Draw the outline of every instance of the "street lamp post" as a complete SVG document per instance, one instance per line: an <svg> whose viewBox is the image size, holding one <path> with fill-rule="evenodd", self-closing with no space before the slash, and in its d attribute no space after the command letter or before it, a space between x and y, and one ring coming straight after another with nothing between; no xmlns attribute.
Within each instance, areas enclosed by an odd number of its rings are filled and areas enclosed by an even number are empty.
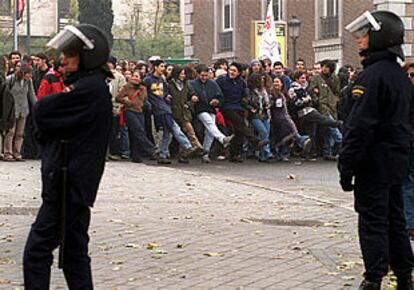
<svg viewBox="0 0 414 290"><path fill-rule="evenodd" d="M297 16L292 16L292 17L287 23L289 31L289 35L292 40L293 48L293 58L292 62L293 66L292 67L294 68L297 55L297 49L296 44L297 40L299 37L300 28L301 24L300 20L295 17Z"/></svg>
<svg viewBox="0 0 414 290"><path fill-rule="evenodd" d="M16 52L19 48L19 44L18 39L19 35L18 28L18 23L19 5L19 1L15 1L14 3L13 22L13 35L14 39L13 43L14 43L13 48Z"/></svg>

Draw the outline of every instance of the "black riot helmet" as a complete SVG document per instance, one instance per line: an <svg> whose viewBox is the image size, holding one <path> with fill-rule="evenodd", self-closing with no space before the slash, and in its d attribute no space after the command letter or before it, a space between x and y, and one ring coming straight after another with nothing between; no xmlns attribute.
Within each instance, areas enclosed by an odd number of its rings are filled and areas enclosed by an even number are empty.
<svg viewBox="0 0 414 290"><path fill-rule="evenodd" d="M101 67L107 62L110 51L109 43L103 32L95 26L90 24L80 24L76 26L68 25L52 39L48 42L47 47L66 53L75 52L79 52L80 56L80 67L85 70L89 70Z"/></svg>
<svg viewBox="0 0 414 290"><path fill-rule="evenodd" d="M401 46L404 42L404 25L401 19L394 13L387 11L375 11L371 13L366 11L345 28L356 37L360 37L366 34L369 34L369 47L367 51L363 51L362 55L377 51L386 49L387 50L404 60L404 54Z"/></svg>

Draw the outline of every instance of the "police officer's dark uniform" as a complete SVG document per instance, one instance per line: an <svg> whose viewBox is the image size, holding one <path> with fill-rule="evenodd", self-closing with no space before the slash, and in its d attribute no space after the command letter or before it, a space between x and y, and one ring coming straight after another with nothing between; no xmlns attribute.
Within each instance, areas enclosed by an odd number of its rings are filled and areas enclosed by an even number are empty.
<svg viewBox="0 0 414 290"><path fill-rule="evenodd" d="M80 69L66 77L65 83L69 88L64 92L44 97L36 103L34 110L35 118L39 131L40 140L43 148L41 174L42 172L42 197L43 201L29 235L24 252L24 273L25 289L49 289L50 279L50 270L53 260L52 251L58 246L61 218L62 174L61 169L63 150L62 140L68 140L68 157L66 223L66 231L63 271L70 289L93 289L90 261L88 254L88 229L90 221L90 208L94 203L99 185L104 169L106 152L110 133L112 112L111 96L105 79L111 74L104 66L109 56L109 44L103 33L93 25L82 24L75 27L67 27L49 42L49 46L65 53L78 52L80 56Z"/></svg>
<svg viewBox="0 0 414 290"><path fill-rule="evenodd" d="M359 214L359 238L365 266L365 279L361 284L360 289L380 289L381 281L388 271L389 264L398 279L398 289L411 289L411 273L414 262L412 251L405 225L401 185L407 174L408 157L410 146L410 126L409 122L411 91L410 85L405 73L397 61L397 57L404 58L401 47L404 35L404 28L401 19L393 13L385 11L378 11L371 13L367 12L346 27L352 33L369 33L369 49L362 51L364 71L360 74L351 90L354 103L344 126L344 137L339 160L339 168L342 188L346 191L354 190L356 210ZM355 177L354 185L351 181Z"/></svg>

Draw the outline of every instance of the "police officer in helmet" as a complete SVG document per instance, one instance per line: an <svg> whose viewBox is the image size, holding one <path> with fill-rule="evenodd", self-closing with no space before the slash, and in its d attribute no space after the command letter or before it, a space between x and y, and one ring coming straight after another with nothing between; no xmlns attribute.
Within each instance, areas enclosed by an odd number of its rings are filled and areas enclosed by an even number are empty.
<svg viewBox="0 0 414 290"><path fill-rule="evenodd" d="M38 128L38 135L43 148L41 174L42 172L42 203L25 245L23 266L25 289L49 289L51 268L53 260L52 252L60 245L62 252L62 267L69 289L93 289L91 268L88 253L88 231L90 220L90 208L94 203L105 163L105 156L110 133L112 112L111 96L105 79L111 75L108 69L104 66L109 56L109 44L103 33L95 25L81 24L77 26L67 26L46 45L63 53L62 65L66 73L65 80L66 88L64 92L47 96L37 102L34 109L35 122Z"/></svg>
<svg viewBox="0 0 414 290"><path fill-rule="evenodd" d="M411 274L414 263L413 255L405 224L401 186L407 174L410 145L410 127L409 123L411 90L409 82L396 58L405 59L401 46L404 39L404 27L400 18L389 11L376 11L371 13L367 11L346 27L356 38L364 69L355 82L351 90L353 103L349 115L344 124L344 136L339 161L340 183L344 191L354 191L355 201L355 209L359 214L358 231L365 269L365 278L360 286L360 290L381 289L381 279L387 274L389 265L398 279L398 290L412 289Z"/></svg>

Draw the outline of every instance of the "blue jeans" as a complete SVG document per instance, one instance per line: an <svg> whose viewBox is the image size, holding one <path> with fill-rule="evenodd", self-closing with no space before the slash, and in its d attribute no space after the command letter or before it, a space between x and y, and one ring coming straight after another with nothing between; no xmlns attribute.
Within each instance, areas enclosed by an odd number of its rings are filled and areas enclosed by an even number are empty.
<svg viewBox="0 0 414 290"><path fill-rule="evenodd" d="M129 133L129 129L127 125L125 125L120 127L120 138L121 136L120 143L120 151L121 155L124 155L129 156L130 154L130 148Z"/></svg>
<svg viewBox="0 0 414 290"><path fill-rule="evenodd" d="M342 141L342 134L338 128L334 127L329 127L328 126L326 135L324 139L323 154L324 156L328 156L332 155L332 150L335 144L336 143L340 144ZM330 119L334 120L332 116L329 116Z"/></svg>
<svg viewBox="0 0 414 290"><path fill-rule="evenodd" d="M413 147L410 151L410 170L408 175L404 181L402 188L404 208L404 212L406 221L406 228L409 229L414 229L414 177L413 173L414 159L414 152Z"/></svg>
<svg viewBox="0 0 414 290"><path fill-rule="evenodd" d="M269 141L270 128L270 124L269 120L255 119L251 119L251 123L260 136L260 140L263 141ZM259 157L260 160L266 160L271 154L270 146L271 145L267 144L260 150Z"/></svg>
<svg viewBox="0 0 414 290"><path fill-rule="evenodd" d="M294 140L299 147L299 148L303 149L304 147L304 145L305 141L309 139L309 136L307 135L302 135L298 134L294 136Z"/></svg>
<svg viewBox="0 0 414 290"><path fill-rule="evenodd" d="M278 147L277 155L277 159L280 160L281 160L286 157L289 157L290 155L291 150L289 146L287 145L282 145Z"/></svg>
<svg viewBox="0 0 414 290"><path fill-rule="evenodd" d="M284 158L285 157L289 157L291 152L291 148L287 145L282 145L278 147L277 156L278 160L280 160ZM302 149L304 148L304 145L305 141L309 139L309 137L308 135L304 135L296 134L293 138L298 147Z"/></svg>
<svg viewBox="0 0 414 290"><path fill-rule="evenodd" d="M164 128L160 146L160 157L162 158L166 158L169 154L169 146L171 142L173 136L184 149L187 150L191 148L192 147L190 142L179 126L175 121L173 121L173 125L171 129L167 128Z"/></svg>

